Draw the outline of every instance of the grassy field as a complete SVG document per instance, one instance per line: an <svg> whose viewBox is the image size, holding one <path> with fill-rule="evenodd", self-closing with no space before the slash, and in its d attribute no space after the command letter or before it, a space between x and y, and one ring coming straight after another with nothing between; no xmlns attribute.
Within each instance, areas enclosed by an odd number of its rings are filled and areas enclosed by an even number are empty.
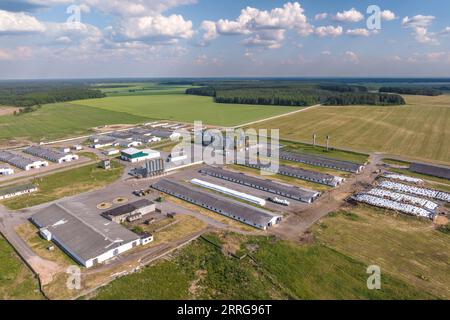
<svg viewBox="0 0 450 320"><path fill-rule="evenodd" d="M117 162L112 161L112 170L106 170L99 168L97 164L89 165L35 179L33 183L38 186L38 192L2 201L1 204L13 210L16 210L37 205L80 193L100 188L117 180L123 174L123 167Z"/></svg>
<svg viewBox="0 0 450 320"><path fill-rule="evenodd" d="M121 96L98 99L74 101L73 104L78 105L94 107L105 110L116 112L122 112L139 117L187 122L192 122L198 120L211 125L232 126L273 116L297 110L299 109L295 107L271 106L239 105L229 104L217 104L213 102L212 98L179 94L171 94L167 95Z"/></svg>
<svg viewBox="0 0 450 320"><path fill-rule="evenodd" d="M401 215L395 216L390 212L362 205L348 210L351 214L336 214L326 218L313 229L317 242L333 249L368 265L380 265L383 274L391 274L415 287L420 292L429 293L442 299L450 299L450 275L448 271L450 266L450 254L448 246L450 240L449 235L435 230L431 222Z"/></svg>
<svg viewBox="0 0 450 320"><path fill-rule="evenodd" d="M32 273L19 258L13 249L5 239L0 234L0 300L34 300L43 298L39 290L39 285L37 280Z"/></svg>
<svg viewBox="0 0 450 320"><path fill-rule="evenodd" d="M450 162L450 96L444 95L436 97L406 96L407 106L389 107L355 106L343 107L321 107L306 111L295 115L258 124L257 127L264 128L279 128L281 137L292 140L303 141L311 141L312 133L318 133L318 143L325 144L325 135L331 135L331 146L346 148L368 152L373 151L379 151L392 154L408 156L425 160L434 160Z"/></svg>
<svg viewBox="0 0 450 320"><path fill-rule="evenodd" d="M289 242L279 241L269 237L246 237L233 234L218 235L212 234L207 236L221 247L219 248L199 239L177 253L175 258L169 261L161 261L144 269L140 272L119 279L98 291L94 299L268 299L397 299L431 298L427 293L420 291L403 281L387 275L383 276L383 286L381 291L369 291L366 286L366 265L323 245L315 244L301 246ZM248 258L236 259L230 255L242 256L249 252L257 263Z"/></svg>
<svg viewBox="0 0 450 320"><path fill-rule="evenodd" d="M26 140L37 141L54 139L69 136L74 136L89 133L91 128L108 124L132 124L146 121L146 118L121 112L107 112L101 109L64 103L54 104L45 105L37 111L19 116L0 116L0 140L13 140L17 139Z"/></svg>

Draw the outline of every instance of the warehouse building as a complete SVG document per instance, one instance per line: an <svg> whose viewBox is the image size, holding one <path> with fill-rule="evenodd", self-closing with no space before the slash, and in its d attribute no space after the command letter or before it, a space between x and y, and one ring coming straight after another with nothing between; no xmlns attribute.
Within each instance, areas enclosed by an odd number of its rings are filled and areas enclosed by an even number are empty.
<svg viewBox="0 0 450 320"><path fill-rule="evenodd" d="M163 175L165 171L165 166L164 162L162 158L156 158L158 159L147 160L144 167L136 168L135 168L130 171L130 175L140 179L143 178L147 178L159 176Z"/></svg>
<svg viewBox="0 0 450 320"><path fill-rule="evenodd" d="M441 178L450 180L450 168L448 167L418 163L413 163L410 167L410 171L417 173L428 175Z"/></svg>
<svg viewBox="0 0 450 320"><path fill-rule="evenodd" d="M200 173L232 182L271 193L295 200L307 203L311 203L319 197L321 193L314 191L300 188L292 186L288 186L268 180L264 180L254 177L246 175L241 173L237 173L213 167L208 167L200 170Z"/></svg>
<svg viewBox="0 0 450 320"><path fill-rule="evenodd" d="M118 131L107 134L111 137L113 137L120 140L131 140L133 136L133 133L126 131Z"/></svg>
<svg viewBox="0 0 450 320"><path fill-rule="evenodd" d="M180 137L180 134L167 130L153 130L151 133L151 135L162 139L176 139Z"/></svg>
<svg viewBox="0 0 450 320"><path fill-rule="evenodd" d="M223 199L211 194L190 188L178 183L164 179L152 185L153 188L157 190L215 212L228 217L262 230L266 230L267 228L277 224L281 221L282 216L273 214L267 211L227 199Z"/></svg>
<svg viewBox="0 0 450 320"><path fill-rule="evenodd" d="M52 241L79 263L87 268L89 268L106 261L138 246L142 245L143 241L141 237L130 231L119 224L106 220L99 215L86 215L82 213L74 213L70 212L58 204L54 204L49 207L35 214L31 217L31 221L39 228L42 236L49 241Z"/></svg>
<svg viewBox="0 0 450 320"><path fill-rule="evenodd" d="M327 174L289 166L279 165L277 172L270 167L259 164L252 164L246 161L245 166L252 168L264 170L278 174L296 178L297 179L313 182L333 187L336 187L346 180L343 178Z"/></svg>
<svg viewBox="0 0 450 320"><path fill-rule="evenodd" d="M14 186L2 188L0 190L0 200L8 199L11 198L35 192L39 189L38 188L32 184L23 184L25 185Z"/></svg>
<svg viewBox="0 0 450 320"><path fill-rule="evenodd" d="M144 216L150 213L155 212L155 204L151 201L147 199L143 199L138 201L128 204L123 205L118 207L104 212L102 216L107 219L113 221L117 223L122 223L127 221L130 222L138 220Z"/></svg>
<svg viewBox="0 0 450 320"><path fill-rule="evenodd" d="M260 206L265 206L266 204L266 200L261 198L256 197L245 193L241 192L205 181L197 179L192 179L191 182L192 183L201 187L205 188L221 193L246 201L250 203L256 204Z"/></svg>
<svg viewBox="0 0 450 320"><path fill-rule="evenodd" d="M95 149L96 149L113 146L115 144L116 140L116 138L104 135L102 136L93 136L88 139L92 142L91 147Z"/></svg>
<svg viewBox="0 0 450 320"><path fill-rule="evenodd" d="M364 169L364 165L359 164L347 161L344 161L315 155L301 154L292 152L280 151L279 155L280 159L311 165L316 166L328 168L336 170L354 173L360 173Z"/></svg>
<svg viewBox="0 0 450 320"><path fill-rule="evenodd" d="M116 139L115 145L118 146L125 148L127 148L138 147L142 145L142 142L133 140L118 139L117 141Z"/></svg>
<svg viewBox="0 0 450 320"><path fill-rule="evenodd" d="M13 153L9 151L0 151L0 161L4 162L21 169L27 171L44 167L46 167L50 164L46 161L16 153Z"/></svg>
<svg viewBox="0 0 450 320"><path fill-rule="evenodd" d="M160 152L153 150L149 149L141 150L133 148L128 148L130 149L122 150L121 153L121 159L128 162L135 163L148 160L154 159L161 158L161 156Z"/></svg>
<svg viewBox="0 0 450 320"><path fill-rule="evenodd" d="M12 168L6 167L0 167L0 176L6 176L14 174L14 170Z"/></svg>
<svg viewBox="0 0 450 320"><path fill-rule="evenodd" d="M152 131L148 129L140 127L136 128L133 128L128 131L134 135L150 136L152 135Z"/></svg>
<svg viewBox="0 0 450 320"><path fill-rule="evenodd" d="M119 149L111 148L112 149L107 149L102 151L102 155L103 154L107 156L112 156L120 154L120 150Z"/></svg>
<svg viewBox="0 0 450 320"><path fill-rule="evenodd" d="M24 150L24 152L40 158L41 158L57 163L62 164L62 163L74 161L79 159L78 155L76 155L48 148L45 148L41 146L32 146Z"/></svg>
<svg viewBox="0 0 450 320"><path fill-rule="evenodd" d="M156 137L149 135L143 135L137 134L133 136L132 140L134 141L138 141L144 144L148 144L158 142L160 142L162 139L158 137Z"/></svg>

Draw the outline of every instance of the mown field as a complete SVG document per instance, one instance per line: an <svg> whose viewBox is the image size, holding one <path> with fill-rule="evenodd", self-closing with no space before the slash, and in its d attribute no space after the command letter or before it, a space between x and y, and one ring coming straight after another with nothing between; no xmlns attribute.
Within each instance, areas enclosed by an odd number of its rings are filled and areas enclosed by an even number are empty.
<svg viewBox="0 0 450 320"><path fill-rule="evenodd" d="M257 127L264 128L280 128L280 134L283 138L300 141L311 141L313 133L318 133L318 143L325 144L326 135L330 135L332 146L367 152L376 151L428 160L435 160L449 162L450 156L450 96L444 95L438 97L406 96L407 106L389 107L356 106L344 107L322 107L306 111L295 115L258 124Z"/></svg>
<svg viewBox="0 0 450 320"><path fill-rule="evenodd" d="M208 97L193 96L181 94L168 94L166 95L139 95L108 97L100 99L82 100L71 102L75 105L94 107L103 110L115 112L125 113L139 117L179 121L184 122L202 121L206 124L212 125L229 126L234 126L297 110L299 109L295 107L269 106L218 104L213 102L212 98Z"/></svg>
<svg viewBox="0 0 450 320"><path fill-rule="evenodd" d="M346 215L333 214L315 227L302 244L283 241L270 237L244 236L230 233L208 234L207 239L217 246L200 239L179 251L173 259L158 262L137 273L116 280L96 293L93 298L98 299L425 299L448 298L448 271L449 257L446 248L449 236L434 230L430 223L401 217L385 216L379 212L356 209L354 213ZM379 264L382 269L382 290L367 290L367 266ZM253 258L245 257L248 253Z"/></svg>
<svg viewBox="0 0 450 320"><path fill-rule="evenodd" d="M32 273L19 258L16 253L7 241L0 235L0 300L30 300L43 299L43 297L39 290L39 285L37 280Z"/></svg>

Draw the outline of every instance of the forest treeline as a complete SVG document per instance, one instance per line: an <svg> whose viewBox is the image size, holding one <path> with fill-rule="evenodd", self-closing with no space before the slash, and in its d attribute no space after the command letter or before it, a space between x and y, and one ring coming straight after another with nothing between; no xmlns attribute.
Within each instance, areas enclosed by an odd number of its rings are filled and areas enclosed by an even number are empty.
<svg viewBox="0 0 450 320"><path fill-rule="evenodd" d="M23 112L30 112L36 109L36 106L44 104L70 101L86 99L101 98L105 96L101 91L82 86L65 86L59 87L54 85L50 86L38 85L40 86L23 86L19 85L9 86L0 86L0 105L6 105L24 108Z"/></svg>
<svg viewBox="0 0 450 320"><path fill-rule="evenodd" d="M434 96L438 96L442 94L442 92L438 89L431 87L381 87L378 92L389 93L403 94L412 95L417 95Z"/></svg>
<svg viewBox="0 0 450 320"><path fill-rule="evenodd" d="M369 93L366 87L341 84L332 84L310 85L296 84L280 86L266 85L262 83L255 84L251 82L247 84L239 84L239 86L227 85L211 85L198 88L190 88L186 90L186 94L205 96L213 97L215 102L219 103L242 104L269 105L292 106L308 106L317 104L330 105L404 105L405 101L400 95L380 93Z"/></svg>

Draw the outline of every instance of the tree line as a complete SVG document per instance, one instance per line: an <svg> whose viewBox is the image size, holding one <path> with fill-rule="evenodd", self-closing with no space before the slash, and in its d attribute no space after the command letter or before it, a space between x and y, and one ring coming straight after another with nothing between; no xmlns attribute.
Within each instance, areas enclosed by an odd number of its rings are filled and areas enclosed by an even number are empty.
<svg viewBox="0 0 450 320"><path fill-rule="evenodd" d="M415 95L434 96L438 96L442 94L443 93L439 90L435 88L431 87L381 87L378 92L389 93L404 94L411 95Z"/></svg>
<svg viewBox="0 0 450 320"><path fill-rule="evenodd" d="M218 103L243 104L266 105L295 106L308 106L317 104L332 105L404 105L405 101L400 95L380 93L369 93L366 87L360 86L352 86L344 84L304 85L299 85L267 86L263 84L257 85L250 83L247 86L242 84L238 87L231 85L206 86L198 88L190 88L186 90L186 94L205 96L213 97L214 101Z"/></svg>

